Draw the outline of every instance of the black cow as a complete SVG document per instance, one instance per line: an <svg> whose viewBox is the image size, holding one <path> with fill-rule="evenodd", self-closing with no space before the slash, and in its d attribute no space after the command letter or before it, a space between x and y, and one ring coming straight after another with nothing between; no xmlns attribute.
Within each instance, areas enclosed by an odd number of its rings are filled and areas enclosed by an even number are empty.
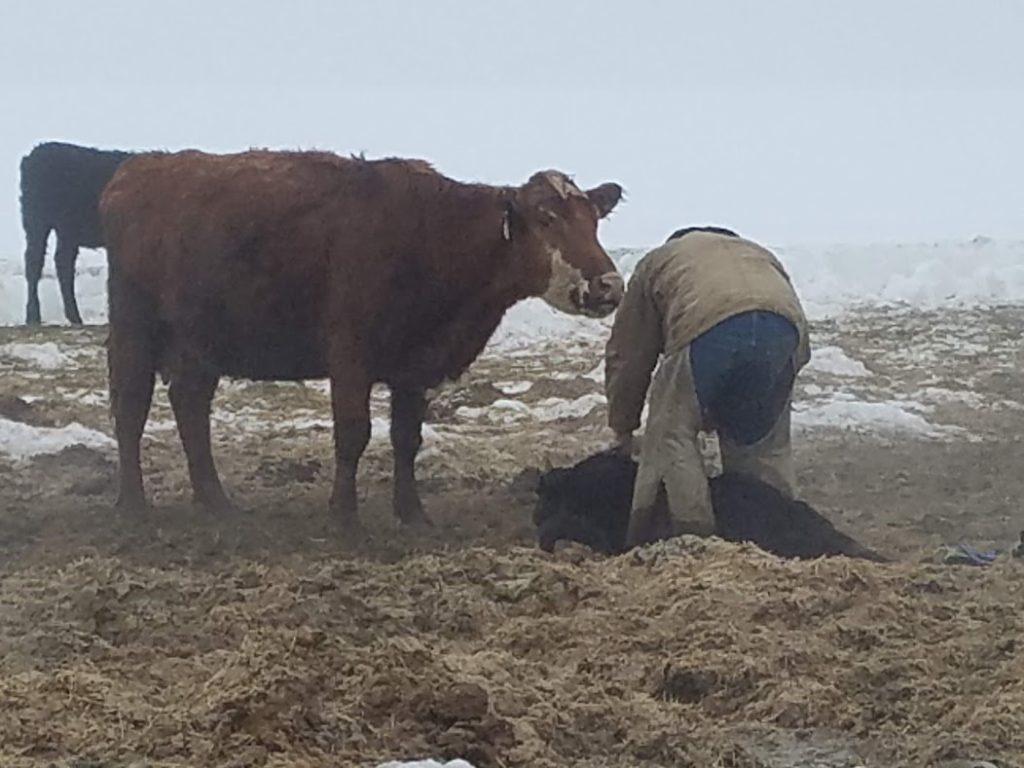
<svg viewBox="0 0 1024 768"><path fill-rule="evenodd" d="M82 324L74 289L75 267L80 247L97 248L106 246L97 208L100 195L117 168L131 153L120 151L109 151L56 142L38 144L21 162L21 200L22 220L26 238L25 272L28 289L26 324L37 324L41 322L38 287L42 274L48 238L51 231L56 231L55 263L66 317L72 324Z"/></svg>
<svg viewBox="0 0 1024 768"><path fill-rule="evenodd" d="M551 552L558 540L579 541L598 552L617 554L625 551L632 496L638 465L633 459L602 451L571 467L554 469L542 474L538 484L538 498L534 515L539 547ZM710 481L716 535L725 540L752 543L781 557L796 558L842 555L879 562L888 561L841 532L807 503L787 498L771 485L750 476L726 473Z"/></svg>

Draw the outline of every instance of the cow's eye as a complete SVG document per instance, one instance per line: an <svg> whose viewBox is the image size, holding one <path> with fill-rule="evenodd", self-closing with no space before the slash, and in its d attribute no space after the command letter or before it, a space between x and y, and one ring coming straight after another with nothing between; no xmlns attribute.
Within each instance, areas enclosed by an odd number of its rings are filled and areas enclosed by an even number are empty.
<svg viewBox="0 0 1024 768"><path fill-rule="evenodd" d="M542 222L545 226L553 224L559 218L557 213L545 207L540 207L538 211Z"/></svg>

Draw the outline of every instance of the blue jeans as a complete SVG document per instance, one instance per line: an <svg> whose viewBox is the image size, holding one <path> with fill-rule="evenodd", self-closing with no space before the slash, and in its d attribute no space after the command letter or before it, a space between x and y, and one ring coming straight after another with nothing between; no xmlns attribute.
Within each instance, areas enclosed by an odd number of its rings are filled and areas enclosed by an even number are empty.
<svg viewBox="0 0 1024 768"><path fill-rule="evenodd" d="M690 360L697 397L706 423L727 439L739 445L752 446L768 435L788 404L795 380L794 357L799 341L799 332L792 322L777 314L764 311L751 311L730 317L714 326L691 343Z"/></svg>

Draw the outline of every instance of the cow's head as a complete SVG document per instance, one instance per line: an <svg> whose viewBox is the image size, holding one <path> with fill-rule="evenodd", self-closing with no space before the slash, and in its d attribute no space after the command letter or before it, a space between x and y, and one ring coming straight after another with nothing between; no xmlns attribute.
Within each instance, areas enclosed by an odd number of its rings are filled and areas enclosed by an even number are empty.
<svg viewBox="0 0 1024 768"><path fill-rule="evenodd" d="M538 258L537 294L553 307L566 313L603 317L613 312L621 301L624 290L623 279L597 238L598 221L608 215L620 200L623 189L616 183L606 183L584 192L566 175L557 171L545 171L533 175L526 184L516 190L506 206L502 237L516 245L526 248L531 257Z"/></svg>

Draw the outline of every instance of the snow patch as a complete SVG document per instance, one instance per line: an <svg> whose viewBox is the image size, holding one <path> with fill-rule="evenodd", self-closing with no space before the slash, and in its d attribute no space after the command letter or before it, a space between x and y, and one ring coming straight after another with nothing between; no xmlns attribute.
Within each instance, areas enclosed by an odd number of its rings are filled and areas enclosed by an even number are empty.
<svg viewBox="0 0 1024 768"><path fill-rule="evenodd" d="M66 448L76 445L99 449L114 447L115 443L111 438L104 434L86 427L76 422L59 428L33 426L0 417L0 453L19 460L45 454L55 454Z"/></svg>
<svg viewBox="0 0 1024 768"><path fill-rule="evenodd" d="M430 759L405 762L389 762L381 764L376 768L475 768L472 764L460 759L442 763L436 760Z"/></svg>
<svg viewBox="0 0 1024 768"><path fill-rule="evenodd" d="M597 366L587 373L583 375L583 378L599 383L603 385L605 381L605 364L603 359Z"/></svg>
<svg viewBox="0 0 1024 768"><path fill-rule="evenodd" d="M540 401L532 410L533 415L541 422L550 422L563 419L582 418L587 416L596 408L607 403L605 396L600 394L588 394L573 400L568 400L561 398L550 398Z"/></svg>
<svg viewBox="0 0 1024 768"><path fill-rule="evenodd" d="M912 397L926 399L939 403L952 403L963 404L973 409L980 410L990 405L982 396L974 392L952 390L940 387L927 386L912 395Z"/></svg>
<svg viewBox="0 0 1024 768"><path fill-rule="evenodd" d="M524 381L504 381L502 382L495 382L494 386L503 393L510 396L523 394L532 388L534 382Z"/></svg>
<svg viewBox="0 0 1024 768"><path fill-rule="evenodd" d="M840 377L851 378L863 378L868 377L872 374L863 363L848 356L842 348L835 346L826 346L813 351L811 359L805 368L808 370Z"/></svg>
<svg viewBox="0 0 1024 768"><path fill-rule="evenodd" d="M371 420L371 441L376 442L381 441L390 442L390 419L383 417L373 417ZM442 440L443 438L440 432L429 424L424 423L421 428L421 434L424 445L436 443ZM333 422L326 421L329 429L333 430Z"/></svg>
<svg viewBox="0 0 1024 768"><path fill-rule="evenodd" d="M491 423L506 424L522 420L529 417L531 409L528 405L517 400L507 399L498 399L487 407L461 406L455 412L456 417L466 420L484 420Z"/></svg>
<svg viewBox="0 0 1024 768"><path fill-rule="evenodd" d="M42 343L11 343L0 347L0 355L14 359L23 363L27 363L38 369L53 370L75 366L75 360L65 353L53 342L44 342Z"/></svg>
<svg viewBox="0 0 1024 768"><path fill-rule="evenodd" d="M932 438L941 438L963 430L955 427L934 425L920 414L930 412L931 406L908 400L863 401L844 393L838 393L824 401L793 405L793 423L795 427L805 430L820 428L835 428L858 432L875 432L922 436Z"/></svg>
<svg viewBox="0 0 1024 768"><path fill-rule="evenodd" d="M600 394L588 394L573 400L561 398L546 398L533 405L510 399L499 399L487 407L462 406L455 411L458 418L469 420L482 420L494 424L506 424L531 419L544 423L565 419L582 418L588 415L597 407L606 404L606 398Z"/></svg>

